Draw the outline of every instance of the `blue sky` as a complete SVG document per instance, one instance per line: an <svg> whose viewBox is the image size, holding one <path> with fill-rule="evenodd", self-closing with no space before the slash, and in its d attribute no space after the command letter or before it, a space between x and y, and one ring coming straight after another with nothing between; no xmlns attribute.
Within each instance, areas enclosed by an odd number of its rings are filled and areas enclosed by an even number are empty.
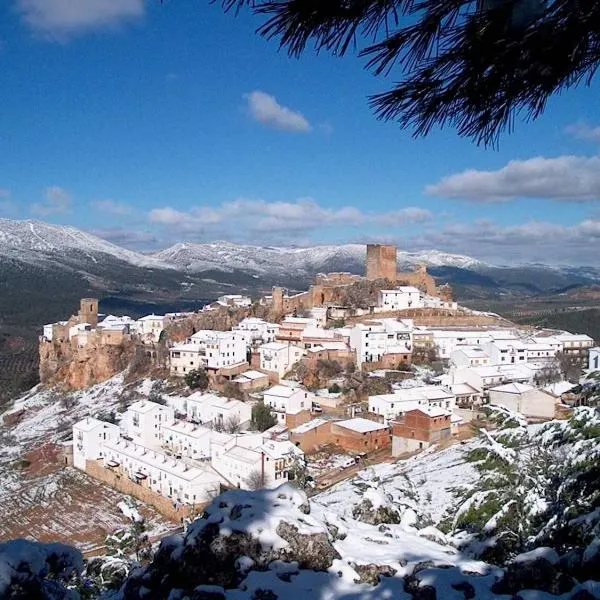
<svg viewBox="0 0 600 600"><path fill-rule="evenodd" d="M6 0L0 10L0 217L34 218L88 230L133 249L159 249L180 241L199 242L221 239L246 243L299 245L393 239L405 250L430 248L473 255L499 264L534 261L579 264L597 263L600 238L600 120L599 85L570 91L552 100L544 116L534 123L517 122L515 133L503 135L499 150L480 148L448 129L418 140L394 125L377 122L366 103L368 94L387 89L394 81L374 78L354 55L340 59L309 52L296 61L254 33L261 21L245 12L236 18L207 1L74 0Z"/></svg>

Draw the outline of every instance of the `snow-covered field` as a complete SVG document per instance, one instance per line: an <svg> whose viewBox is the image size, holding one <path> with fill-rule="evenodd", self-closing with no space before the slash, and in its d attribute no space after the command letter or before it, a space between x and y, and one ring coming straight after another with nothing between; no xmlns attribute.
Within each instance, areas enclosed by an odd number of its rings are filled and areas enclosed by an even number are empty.
<svg viewBox="0 0 600 600"><path fill-rule="evenodd" d="M85 417L113 411L117 414L124 392L134 397L149 394L151 382L145 381L127 388L121 374L108 381L84 391L65 394L37 387L17 400L3 416L19 415L19 420L13 425L0 425L0 541L20 537L45 541L60 541L72 544L87 551L102 545L105 537L116 529L130 525L130 517L118 507L127 497L74 469L62 469L56 455L61 442L72 437L72 424ZM148 522L150 535L160 535L174 526L150 507L142 507L142 511Z"/></svg>

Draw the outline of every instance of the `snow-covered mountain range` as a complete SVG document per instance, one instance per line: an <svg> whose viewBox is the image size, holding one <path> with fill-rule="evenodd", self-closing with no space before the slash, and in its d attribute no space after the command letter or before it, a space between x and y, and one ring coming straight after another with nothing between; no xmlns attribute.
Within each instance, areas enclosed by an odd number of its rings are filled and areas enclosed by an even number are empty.
<svg viewBox="0 0 600 600"><path fill-rule="evenodd" d="M362 244L326 245L302 248L252 246L235 244L223 241L201 244L180 243L154 254L146 254L126 249L91 234L72 227L49 224L37 221L21 221L0 219L0 256L35 264L58 259L95 263L108 257L137 267L161 269L172 269L189 273L198 273L212 270L227 272L241 271L258 276L277 277L312 277L316 272L347 271L363 273L366 249ZM399 266L404 267L413 267L420 264L431 266L448 266L466 269L485 266L482 262L470 257L431 250L413 253L399 251Z"/></svg>
<svg viewBox="0 0 600 600"><path fill-rule="evenodd" d="M213 269L222 270L241 270L250 271L261 275L292 274L312 275L317 272L348 271L360 273L364 270L366 246L361 244L327 245L300 248L244 245L239 245L223 241L213 243L199 244L180 243L153 255L156 259L189 272L196 272ZM400 266L411 267L421 264L432 266L450 266L462 268L471 268L485 264L471 257L430 250L413 253L399 251L398 260Z"/></svg>
<svg viewBox="0 0 600 600"><path fill-rule="evenodd" d="M161 264L156 258L125 249L101 238L70 226L60 226L32 220L18 220L0 219L0 257L11 258L34 264L58 258L96 262L105 257L111 257L117 260L139 267L150 267L169 268L168 264Z"/></svg>

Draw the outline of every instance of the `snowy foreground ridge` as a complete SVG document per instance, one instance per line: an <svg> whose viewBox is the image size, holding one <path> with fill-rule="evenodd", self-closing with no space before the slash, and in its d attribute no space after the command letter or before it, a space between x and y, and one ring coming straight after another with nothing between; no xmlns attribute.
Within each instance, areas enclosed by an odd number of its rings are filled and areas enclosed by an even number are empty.
<svg viewBox="0 0 600 600"><path fill-rule="evenodd" d="M440 600L500 599L511 600L586 600L600 597L600 503L600 413L592 408L579 409L571 420L531 426L505 410L493 415L499 429L484 433L472 443L422 455L408 461L373 467L309 500L304 492L288 484L275 489L252 492L233 490L218 497L184 533L164 539L149 565L134 569L123 583L92 595L81 570L81 555L65 546L43 546L23 541L0 544L0 598L74 598L194 600L238 599L251 600L301 599L346 600L361 599ZM14 590L30 589L23 595L13 594Z"/></svg>

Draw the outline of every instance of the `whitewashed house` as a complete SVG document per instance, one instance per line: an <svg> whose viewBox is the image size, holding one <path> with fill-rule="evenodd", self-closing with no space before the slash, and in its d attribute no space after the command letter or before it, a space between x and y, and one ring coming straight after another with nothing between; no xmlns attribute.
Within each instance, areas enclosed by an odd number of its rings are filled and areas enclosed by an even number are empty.
<svg viewBox="0 0 600 600"><path fill-rule="evenodd" d="M135 320L128 316L120 316L108 315L98 323L97 328L104 329L111 329L124 328L127 333L137 331L138 324Z"/></svg>
<svg viewBox="0 0 600 600"><path fill-rule="evenodd" d="M423 308L423 293L418 289L411 286L401 286L397 288L389 290L381 290L378 294L378 307L386 311L391 311L404 310L412 308Z"/></svg>
<svg viewBox="0 0 600 600"><path fill-rule="evenodd" d="M76 423L73 427L73 463L76 468L86 471L86 460L97 460L103 458L104 453L103 444L108 441L115 441L119 439L120 431L118 426L97 419L92 417L88 417Z"/></svg>
<svg viewBox="0 0 600 600"><path fill-rule="evenodd" d="M550 364L555 361L557 352L556 348L551 344L544 343L542 338L538 338L536 339L528 340L525 344L527 355L527 362Z"/></svg>
<svg viewBox="0 0 600 600"><path fill-rule="evenodd" d="M511 340L494 340L486 343L484 347L490 358L490 362L495 365L510 364L519 364L527 361L527 354L528 348L526 343L518 339Z"/></svg>
<svg viewBox="0 0 600 600"><path fill-rule="evenodd" d="M223 306L241 308L246 308L251 306L252 302L250 297L237 294L229 294L227 295L222 295L217 299L217 303Z"/></svg>
<svg viewBox="0 0 600 600"><path fill-rule="evenodd" d="M406 356L412 354L412 344L413 322L409 320L380 319L358 324L350 330L350 347L356 351L358 367L364 363L381 361L385 355Z"/></svg>
<svg viewBox="0 0 600 600"><path fill-rule="evenodd" d="M453 364L458 367L469 367L482 366L490 364L490 358L486 352L479 346L457 346L455 350L452 353L450 359Z"/></svg>
<svg viewBox="0 0 600 600"><path fill-rule="evenodd" d="M264 404L270 408L273 414L277 417L278 423L284 424L288 415L296 415L302 411L311 411L314 394L301 387L292 387L281 385L276 385L264 392L263 400Z"/></svg>
<svg viewBox="0 0 600 600"><path fill-rule="evenodd" d="M412 388L404 388L396 390L393 394L375 395L368 398L368 411L381 417L386 425L392 420L401 415L411 410L424 407L431 407L440 408L451 411L454 410L456 403L456 396L448 389L441 386L420 386Z"/></svg>
<svg viewBox="0 0 600 600"><path fill-rule="evenodd" d="M302 357L305 351L300 347L290 343L276 342L270 342L259 347L260 369L262 370L277 374L278 378L283 378Z"/></svg>
<svg viewBox="0 0 600 600"><path fill-rule="evenodd" d="M206 502L220 493L220 487L227 482L213 469L209 465L201 466L195 462L180 460L156 449L150 449L126 440L110 441L104 445L104 466L109 469L126 474L132 481L170 499L175 503L190 505Z"/></svg>
<svg viewBox="0 0 600 600"><path fill-rule="evenodd" d="M241 426L248 424L251 419L253 402L244 402L233 399L229 399L210 393L195 392L187 398L187 418L192 421L202 424L212 424L213 427L226 427L235 423Z"/></svg>
<svg viewBox="0 0 600 600"><path fill-rule="evenodd" d="M201 330L191 336L187 343L175 345L170 349L171 369L171 375L184 376L192 370L203 368L210 371L214 371L243 364L247 359L247 345L243 336L235 332L225 332L209 330Z"/></svg>
<svg viewBox="0 0 600 600"><path fill-rule="evenodd" d="M201 368L205 368L206 362L206 350L197 344L187 343L183 344L177 344L170 349L170 371L171 375L184 377L188 372Z"/></svg>
<svg viewBox="0 0 600 600"><path fill-rule="evenodd" d="M276 487L288 481L290 474L290 469L297 459L303 456L303 452L290 442L269 440L253 447L244 446L237 444L227 448L217 457L213 459L214 468L234 486L243 489L251 489L252 485L260 484L266 488Z"/></svg>
<svg viewBox="0 0 600 600"><path fill-rule="evenodd" d="M161 426L174 423L174 408L171 406L163 405L145 399L132 404L123 415L122 424L125 435L136 443L149 447L156 448L161 446L163 442Z"/></svg>
<svg viewBox="0 0 600 600"><path fill-rule="evenodd" d="M137 332L143 340L150 342L157 343L159 340L161 334L165 327L167 319L164 315L156 315L152 314L143 317L138 320L136 326Z"/></svg>
<svg viewBox="0 0 600 600"><path fill-rule="evenodd" d="M176 421L174 423L162 426L162 438L163 446L171 451L175 455L197 460L210 460L210 447L211 429L193 423L182 421Z"/></svg>
<svg viewBox="0 0 600 600"><path fill-rule="evenodd" d="M520 413L527 417L536 418L553 419L555 415L556 398L543 390L542 390L529 385L517 383L510 383L490 388L489 392L490 404L503 407L509 410Z"/></svg>
<svg viewBox="0 0 600 600"><path fill-rule="evenodd" d="M258 345L273 342L275 339L280 328L280 324L271 323L256 317L249 317L244 319L237 325L232 327L232 331L240 334L245 340L248 346Z"/></svg>
<svg viewBox="0 0 600 600"><path fill-rule="evenodd" d="M485 348L485 344L493 340L500 339L517 339L517 336L513 330L505 329L473 328L451 328L435 327L430 329L433 336L433 340L441 359L450 359L453 352L460 346L477 346ZM490 355L491 363L495 363Z"/></svg>

